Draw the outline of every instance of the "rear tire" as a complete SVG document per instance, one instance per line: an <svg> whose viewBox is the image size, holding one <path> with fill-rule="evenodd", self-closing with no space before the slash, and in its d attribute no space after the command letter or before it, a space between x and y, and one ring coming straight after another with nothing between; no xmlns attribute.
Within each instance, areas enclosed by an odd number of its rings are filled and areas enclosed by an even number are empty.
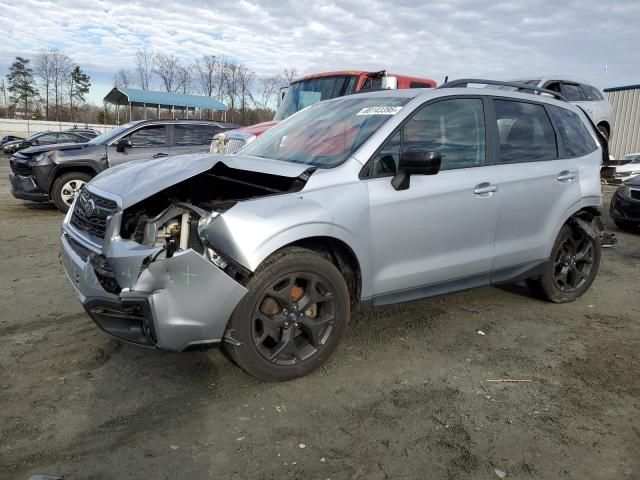
<svg viewBox="0 0 640 480"><path fill-rule="evenodd" d="M51 191L51 198L57 208L64 213L68 211L72 203L75 196L85 184L91 180L92 176L83 172L69 172L61 175L54 182Z"/></svg>
<svg viewBox="0 0 640 480"><path fill-rule="evenodd" d="M585 293L593 282L598 272L601 256L601 247L599 238L592 238L580 228L565 224L560 231L553 247L551 255L544 267L544 273L536 279L529 279L527 283L534 294L546 300L556 303L565 303L574 301Z"/></svg>
<svg viewBox="0 0 640 480"><path fill-rule="evenodd" d="M345 280L335 265L316 252L296 247L283 249L270 257L259 267L246 285L248 292L236 308L228 324L230 336L240 344L224 343L224 348L233 361L247 373L264 381L279 382L291 380L308 374L323 364L335 350L345 333L350 313L350 296Z"/></svg>

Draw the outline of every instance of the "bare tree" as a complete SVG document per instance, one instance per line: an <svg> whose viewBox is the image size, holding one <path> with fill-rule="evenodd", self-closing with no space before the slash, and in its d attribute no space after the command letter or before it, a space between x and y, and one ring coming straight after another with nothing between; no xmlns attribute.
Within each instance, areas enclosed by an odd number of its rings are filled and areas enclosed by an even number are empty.
<svg viewBox="0 0 640 480"><path fill-rule="evenodd" d="M135 82L142 90L149 90L153 73L154 61L154 53L144 48L136 52L135 59L136 68L135 73L136 77Z"/></svg>
<svg viewBox="0 0 640 480"><path fill-rule="evenodd" d="M282 75L284 79L285 83L285 85L289 85L291 82L299 77L299 75L296 68L295 67L291 67L289 68L285 68Z"/></svg>
<svg viewBox="0 0 640 480"><path fill-rule="evenodd" d="M217 64L214 65L215 73L215 79L214 83L216 86L216 97L218 101L223 101L226 94L227 86L227 78L229 71L228 67L230 62L223 56L219 58Z"/></svg>
<svg viewBox="0 0 640 480"><path fill-rule="evenodd" d="M247 105L250 101L255 104L251 90L252 85L255 78L255 72L247 67L246 65L239 65L237 75L241 114L243 123L246 121L246 115Z"/></svg>
<svg viewBox="0 0 640 480"><path fill-rule="evenodd" d="M66 55L55 49L50 51L51 61L51 85L54 91L56 118L60 122L60 106L62 102L63 87L67 84L72 70L72 63L70 58Z"/></svg>
<svg viewBox="0 0 640 480"><path fill-rule="evenodd" d="M228 103L232 116L231 121L232 121L239 89L238 79L239 65L234 61L225 61L223 68L221 73L223 77L224 87L224 96Z"/></svg>
<svg viewBox="0 0 640 480"><path fill-rule="evenodd" d="M178 68L178 76L179 90L184 94L190 93L193 77L193 66L189 65L183 65Z"/></svg>
<svg viewBox="0 0 640 480"><path fill-rule="evenodd" d="M278 75L267 77L263 77L259 79L261 90L260 99L255 101L257 107L264 110L270 109L274 98L277 94L284 80L282 76Z"/></svg>
<svg viewBox="0 0 640 480"><path fill-rule="evenodd" d="M154 64L155 65L154 72L159 76L163 83L163 86L166 92L174 92L178 90L179 86L179 76L180 62L178 58L173 55L167 55L160 53L155 55Z"/></svg>
<svg viewBox="0 0 640 480"><path fill-rule="evenodd" d="M53 67L52 51L42 50L35 57L34 67L35 73L38 79L39 86L41 90L41 96L44 100L45 106L45 119L49 120L49 106L50 90L52 85Z"/></svg>
<svg viewBox="0 0 640 480"><path fill-rule="evenodd" d="M114 87L121 87L128 88L132 82L131 79L131 73L124 69L119 69L114 75Z"/></svg>
<svg viewBox="0 0 640 480"><path fill-rule="evenodd" d="M198 91L203 95L210 97L212 97L216 87L218 67L219 61L217 57L212 55L205 55L201 59L196 60L193 68L198 87Z"/></svg>

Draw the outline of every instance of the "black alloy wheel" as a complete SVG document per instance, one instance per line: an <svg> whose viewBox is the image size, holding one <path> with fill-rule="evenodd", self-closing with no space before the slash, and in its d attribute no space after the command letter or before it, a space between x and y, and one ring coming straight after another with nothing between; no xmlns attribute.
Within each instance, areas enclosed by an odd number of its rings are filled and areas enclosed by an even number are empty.
<svg viewBox="0 0 640 480"><path fill-rule="evenodd" d="M318 352L326 342L333 330L336 318L336 294L327 280L312 272L298 272L284 275L269 286L254 310L252 321L252 338L259 353L267 360L277 365L291 365L305 360Z"/></svg>
<svg viewBox="0 0 640 480"><path fill-rule="evenodd" d="M545 265L541 276L527 280L528 285L535 295L552 302L557 303L571 302L583 295L589 288L595 279L598 271L601 257L601 245L598 237L592 237L577 224L565 224L560 231L554 244L550 258Z"/></svg>
<svg viewBox="0 0 640 480"><path fill-rule="evenodd" d="M581 230L576 234L566 235L563 242L557 250L554 259L554 280L557 287L560 291L567 293L573 292L579 289L587 280L594 264L595 248L595 241Z"/></svg>
<svg viewBox="0 0 640 480"><path fill-rule="evenodd" d="M224 343L224 349L235 363L248 373L264 381L286 381L306 375L324 363L337 347L346 330L349 318L351 298L344 277L327 256L322 253L298 247L289 247L275 253L262 264L249 279L245 286L248 291L234 311L227 327L227 333L233 340Z"/></svg>

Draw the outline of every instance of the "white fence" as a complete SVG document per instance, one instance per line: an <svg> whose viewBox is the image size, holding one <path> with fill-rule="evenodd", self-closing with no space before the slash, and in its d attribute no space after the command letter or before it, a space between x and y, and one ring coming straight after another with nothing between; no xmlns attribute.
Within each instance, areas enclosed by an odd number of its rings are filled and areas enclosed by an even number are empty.
<svg viewBox="0 0 640 480"><path fill-rule="evenodd" d="M8 119L0 118L0 133L5 134L14 134L20 136L24 136L33 133L44 131L60 131L75 127L82 128L91 128L102 133L114 127L116 125L92 124L86 124L82 123L33 120L21 119Z"/></svg>

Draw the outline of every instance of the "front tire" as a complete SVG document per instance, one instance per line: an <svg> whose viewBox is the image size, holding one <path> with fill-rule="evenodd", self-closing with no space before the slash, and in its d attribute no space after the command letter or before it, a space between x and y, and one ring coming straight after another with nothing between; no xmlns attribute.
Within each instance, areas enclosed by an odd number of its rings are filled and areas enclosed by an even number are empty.
<svg viewBox="0 0 640 480"><path fill-rule="evenodd" d="M599 238L593 238L580 228L565 224L560 231L553 247L551 255L544 267L544 272L539 278L527 280L528 285L536 295L555 303L565 303L574 301L585 293L593 282L598 272L601 256L601 247Z"/></svg>
<svg viewBox="0 0 640 480"><path fill-rule="evenodd" d="M350 296L345 280L335 265L316 252L300 248L287 248L278 252L264 262L251 278L246 286L249 291L232 314L228 327L232 336L239 344L225 343L224 348L235 363L247 373L264 381L275 382L288 381L308 374L324 363L335 350L345 333L350 313Z"/></svg>
<svg viewBox="0 0 640 480"><path fill-rule="evenodd" d="M56 207L65 214L68 211L75 197L84 185L91 180L92 176L83 172L69 172L61 175L54 182L51 191L51 197Z"/></svg>

